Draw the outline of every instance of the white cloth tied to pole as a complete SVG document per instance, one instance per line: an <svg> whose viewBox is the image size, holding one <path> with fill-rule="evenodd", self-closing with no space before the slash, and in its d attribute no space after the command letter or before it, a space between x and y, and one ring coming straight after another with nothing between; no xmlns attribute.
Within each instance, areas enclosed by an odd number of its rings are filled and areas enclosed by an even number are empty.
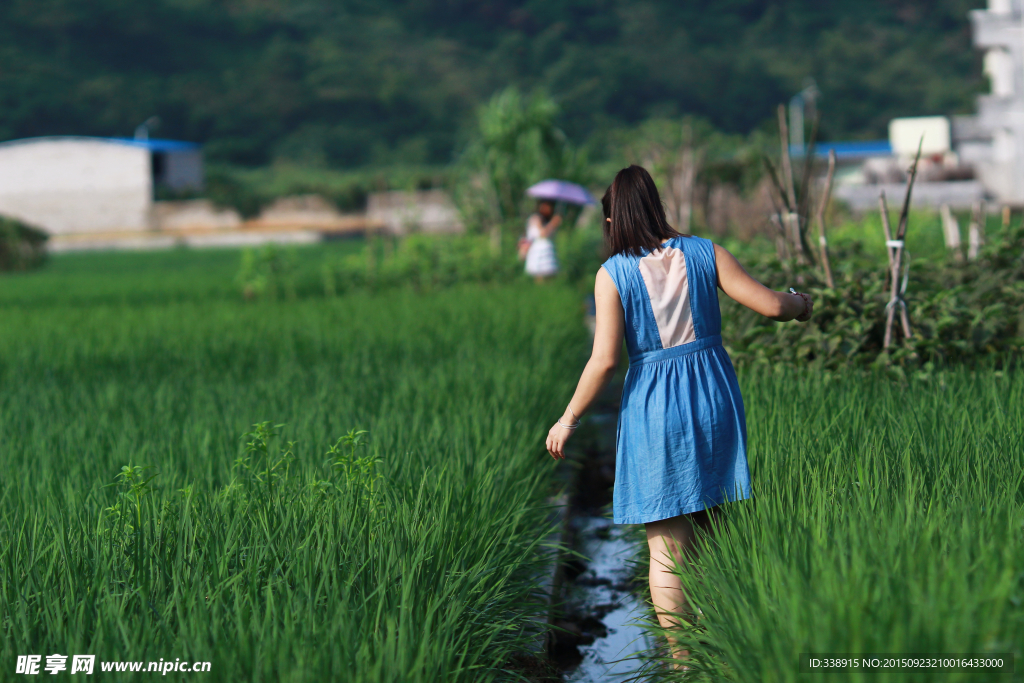
<svg viewBox="0 0 1024 683"><path fill-rule="evenodd" d="M888 312L892 307L900 306L905 312L907 308L904 296L907 289L909 277L909 269L910 255L909 250L904 249L904 240L887 240L887 247L903 249L903 257L901 265L903 272L903 277L900 286L895 294L886 306L885 311Z"/></svg>

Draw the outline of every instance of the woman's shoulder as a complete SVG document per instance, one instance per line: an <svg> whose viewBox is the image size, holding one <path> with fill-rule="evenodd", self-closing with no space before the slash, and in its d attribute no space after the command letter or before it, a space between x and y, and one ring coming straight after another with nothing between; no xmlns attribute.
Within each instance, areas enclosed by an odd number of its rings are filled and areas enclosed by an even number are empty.
<svg viewBox="0 0 1024 683"><path fill-rule="evenodd" d="M693 245L695 244L704 247L712 247L713 243L708 239L691 234L687 234L683 233L674 237L669 241L669 244L676 245L681 245L685 243Z"/></svg>
<svg viewBox="0 0 1024 683"><path fill-rule="evenodd" d="M605 260L602 267L611 277L621 292L630 275L638 269L639 262L639 258L625 253L617 253Z"/></svg>
<svg viewBox="0 0 1024 683"><path fill-rule="evenodd" d="M694 255L709 256L713 258L715 251L715 245L711 240L694 235L684 234L676 237L669 241L669 245Z"/></svg>
<svg viewBox="0 0 1024 683"><path fill-rule="evenodd" d="M603 265L610 265L614 267L618 267L634 265L638 262L639 258L626 252L620 252L610 256L605 260Z"/></svg>

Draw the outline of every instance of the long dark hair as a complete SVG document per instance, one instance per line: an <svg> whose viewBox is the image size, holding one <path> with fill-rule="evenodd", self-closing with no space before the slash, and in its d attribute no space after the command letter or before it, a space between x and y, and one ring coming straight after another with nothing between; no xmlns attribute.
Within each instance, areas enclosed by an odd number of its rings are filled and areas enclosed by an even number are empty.
<svg viewBox="0 0 1024 683"><path fill-rule="evenodd" d="M651 175L641 166L631 165L618 173L602 198L602 204L604 216L603 231L609 255L621 253L642 256L643 250L654 251L660 248L663 241L682 234L668 224L660 196Z"/></svg>

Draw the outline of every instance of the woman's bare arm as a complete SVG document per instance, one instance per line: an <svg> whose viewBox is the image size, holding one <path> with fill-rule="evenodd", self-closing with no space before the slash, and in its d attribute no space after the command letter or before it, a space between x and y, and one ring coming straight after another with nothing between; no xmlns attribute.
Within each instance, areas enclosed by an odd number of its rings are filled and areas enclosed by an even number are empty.
<svg viewBox="0 0 1024 683"><path fill-rule="evenodd" d="M575 392L560 420L563 424L570 425L577 423L573 413L578 417L591 407L594 401L614 375L620 358L624 333L624 312L618 292L609 274L601 267L595 280L596 327L592 354L582 374ZM564 445L573 432L556 423L549 432L546 443L549 453L556 459L564 458Z"/></svg>
<svg viewBox="0 0 1024 683"><path fill-rule="evenodd" d="M550 238L556 229L560 226L562 218L560 215L554 215L548 223L541 228L543 238Z"/></svg>
<svg viewBox="0 0 1024 683"><path fill-rule="evenodd" d="M809 319L813 304L808 305L805 318L805 302L802 296L789 293L774 291L766 287L749 275L730 252L716 244L714 248L718 273L718 286L732 299L758 313L777 321L799 320L804 321Z"/></svg>

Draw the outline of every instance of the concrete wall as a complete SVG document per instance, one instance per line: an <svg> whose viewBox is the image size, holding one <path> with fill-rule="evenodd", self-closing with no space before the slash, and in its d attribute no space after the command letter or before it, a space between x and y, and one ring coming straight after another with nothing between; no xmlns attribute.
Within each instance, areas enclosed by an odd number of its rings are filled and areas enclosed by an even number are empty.
<svg viewBox="0 0 1024 683"><path fill-rule="evenodd" d="M949 182L915 182L911 197L911 207L921 209L937 209L945 204L956 210L966 210L972 208L974 204L985 199L985 189L981 182L975 181L951 181ZM902 207L906 190L906 183L880 183L882 184L843 185L837 186L833 192L833 197L845 203L852 209L858 211L878 211L880 193L884 190L890 211L899 211Z"/></svg>
<svg viewBox="0 0 1024 683"><path fill-rule="evenodd" d="M95 138L54 137L29 139L0 144L0 213L39 227L52 234L91 232L139 231L149 228L153 193L150 152L146 149Z"/></svg>
<svg viewBox="0 0 1024 683"><path fill-rule="evenodd" d="M367 218L372 222L383 224L391 234L402 235L412 232L443 233L457 233L465 231L457 209L448 194L440 189L414 192L396 191L369 194L367 205Z"/></svg>
<svg viewBox="0 0 1024 683"><path fill-rule="evenodd" d="M196 229L205 230L224 230L240 228L243 222L238 212L233 209L218 208L208 198L176 201L158 201L154 203L152 211L153 229L167 231Z"/></svg>

